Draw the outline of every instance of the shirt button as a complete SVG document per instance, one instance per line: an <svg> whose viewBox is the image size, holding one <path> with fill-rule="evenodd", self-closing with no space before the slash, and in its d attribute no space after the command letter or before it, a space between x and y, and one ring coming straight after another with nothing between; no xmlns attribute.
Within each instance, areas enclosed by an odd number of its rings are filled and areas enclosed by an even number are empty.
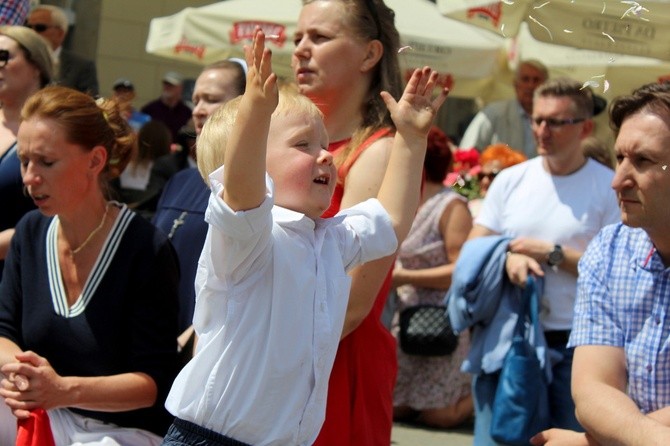
<svg viewBox="0 0 670 446"><path fill-rule="evenodd" d="M653 368L651 364L649 364L646 366L646 370L649 372L652 372Z"/></svg>
<svg viewBox="0 0 670 446"><path fill-rule="evenodd" d="M659 325L661 321L660 318L661 317L656 316L655 319L656 324Z"/></svg>

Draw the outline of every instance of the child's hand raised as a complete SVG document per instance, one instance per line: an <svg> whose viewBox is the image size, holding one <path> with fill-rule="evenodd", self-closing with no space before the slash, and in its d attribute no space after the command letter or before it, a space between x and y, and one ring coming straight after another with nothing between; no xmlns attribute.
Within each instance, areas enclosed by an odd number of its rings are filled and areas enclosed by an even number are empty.
<svg viewBox="0 0 670 446"><path fill-rule="evenodd" d="M278 97L277 78L276 74L272 72L272 65L271 61L272 57L271 51L264 46L265 36L262 30L257 27L254 32L253 43L253 47L244 46L246 60L248 67L247 81L244 96L248 98L253 103L254 107L262 107L272 114L278 103Z"/></svg>
<svg viewBox="0 0 670 446"><path fill-rule="evenodd" d="M406 87L402 96L398 102L387 92L380 92L389 112L398 132L406 136L412 135L426 137L439 107L444 103L448 94L448 88L443 88L438 96L432 101L433 90L436 86L438 73L427 67L421 69L415 69Z"/></svg>

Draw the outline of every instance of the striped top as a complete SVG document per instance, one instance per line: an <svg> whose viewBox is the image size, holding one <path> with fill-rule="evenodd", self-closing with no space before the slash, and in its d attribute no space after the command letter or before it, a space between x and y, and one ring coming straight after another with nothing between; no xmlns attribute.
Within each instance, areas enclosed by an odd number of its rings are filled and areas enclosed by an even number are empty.
<svg viewBox="0 0 670 446"><path fill-rule="evenodd" d="M173 248L163 233L124 206L120 212L81 293L73 306L68 306L56 250L56 236L57 218L44 216L38 211L29 212L18 224L6 260L3 278L0 282L0 336L14 342L23 350L31 350L46 358L60 376L109 376L124 373L144 372L155 381L158 388L158 397L152 408L123 412L105 412L71 409L86 416L125 427L136 427L152 431L163 436L172 419L162 405L177 371L177 286L179 271Z"/></svg>
<svg viewBox="0 0 670 446"><path fill-rule="evenodd" d="M134 215L125 205L121 210L108 236L89 276L84 286L82 293L70 308L67 301L67 295L62 278L58 252L57 230L59 223L58 215L53 218L47 232L46 243L48 275L54 310L58 315L65 317L73 317L81 315L94 295L99 285L116 253L122 238Z"/></svg>

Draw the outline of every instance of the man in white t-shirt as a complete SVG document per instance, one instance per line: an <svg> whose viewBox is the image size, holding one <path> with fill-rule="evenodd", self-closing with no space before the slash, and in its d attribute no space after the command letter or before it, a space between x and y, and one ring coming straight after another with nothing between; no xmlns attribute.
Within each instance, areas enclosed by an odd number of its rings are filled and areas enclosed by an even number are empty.
<svg viewBox="0 0 670 446"><path fill-rule="evenodd" d="M570 381L573 350L566 347L572 324L577 275L577 263L589 242L603 226L620 220L616 196L610 187L613 171L584 156L580 142L592 132L593 99L591 91L575 81L563 78L549 81L538 87L534 95L532 125L538 148L538 157L504 170L493 181L469 238L500 234L512 237L505 267L509 280L520 286L525 285L528 273L544 277L544 287L541 297L540 321L551 353L553 379L550 385L549 400L552 426L580 430L570 392ZM496 444L489 436L491 409L499 374L479 373L473 380L476 410L475 427L475 446Z"/></svg>

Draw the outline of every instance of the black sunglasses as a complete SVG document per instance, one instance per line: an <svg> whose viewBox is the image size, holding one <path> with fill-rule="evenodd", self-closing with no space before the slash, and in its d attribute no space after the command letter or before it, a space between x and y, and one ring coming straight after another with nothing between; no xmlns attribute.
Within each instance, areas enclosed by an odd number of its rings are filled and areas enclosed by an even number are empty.
<svg viewBox="0 0 670 446"><path fill-rule="evenodd" d="M0 68L2 68L6 66L10 58L10 54L8 50L4 49L0 50Z"/></svg>
<svg viewBox="0 0 670 446"><path fill-rule="evenodd" d="M486 173L480 171L477 175L479 181L481 181L485 178L486 178L490 181L491 181L497 176L500 171L498 170L493 170L493 171Z"/></svg>
<svg viewBox="0 0 670 446"><path fill-rule="evenodd" d="M542 122L546 123L547 127L552 128L558 128L562 127L566 125L570 125L580 123L586 120L585 118L565 119L560 119L537 117L531 119L533 125L539 127L542 123Z"/></svg>
<svg viewBox="0 0 670 446"><path fill-rule="evenodd" d="M41 23L32 24L26 23L25 26L32 29L38 33L41 33L47 30L47 29L55 27L54 25L49 25Z"/></svg>

